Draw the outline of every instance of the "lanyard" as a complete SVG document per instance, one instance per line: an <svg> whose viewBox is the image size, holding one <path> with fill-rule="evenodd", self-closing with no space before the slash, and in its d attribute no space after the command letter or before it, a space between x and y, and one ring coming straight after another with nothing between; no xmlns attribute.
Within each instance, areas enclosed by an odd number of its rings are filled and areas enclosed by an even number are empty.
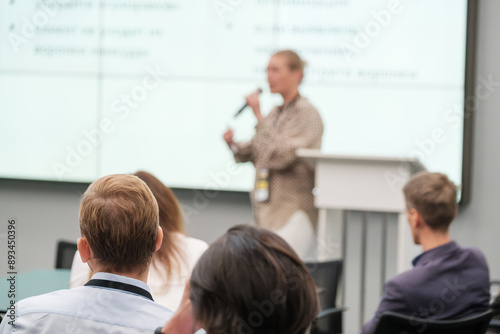
<svg viewBox="0 0 500 334"><path fill-rule="evenodd" d="M141 288L137 286L125 283L101 279L92 279L86 283L85 286L91 286L108 288L112 289L125 291L129 292L146 297L152 301L154 301L152 295L148 291Z"/></svg>

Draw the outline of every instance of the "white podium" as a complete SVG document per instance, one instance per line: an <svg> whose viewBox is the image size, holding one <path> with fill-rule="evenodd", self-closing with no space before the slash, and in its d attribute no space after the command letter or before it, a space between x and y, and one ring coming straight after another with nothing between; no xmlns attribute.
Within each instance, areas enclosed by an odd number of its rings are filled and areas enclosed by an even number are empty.
<svg viewBox="0 0 500 334"><path fill-rule="evenodd" d="M418 160L394 157L367 157L326 154L319 150L305 149L298 149L296 155L309 161L315 165L315 205L319 210L318 229L317 227L318 245L316 257L319 262L327 260L323 245L327 245L327 211L330 209L342 211L344 218L341 223L340 257L346 259L346 211L393 213L398 214L396 269L398 273L408 269L411 264L411 259L419 253L420 249L414 245L407 220L404 197L402 191L403 187L413 174L426 169ZM361 254L361 271L360 304L364 306L364 300L366 281L365 269L366 265L366 214L363 214L363 226L360 237L362 249ZM380 265L384 273L385 271L386 261L383 256ZM380 241L385 248L386 239ZM361 321L365 315L361 312Z"/></svg>
<svg viewBox="0 0 500 334"><path fill-rule="evenodd" d="M336 155L323 153L319 150L305 149L298 149L297 155L310 161L315 164L315 205L320 211L318 225L318 238L325 238L324 232L326 227L326 210L330 209L359 211L396 213L399 215L398 222L398 262L397 267L399 273L405 268L404 258L409 245L413 246L406 217L405 203L402 188L413 174L426 169L417 159L412 159L392 157L367 157ZM323 254L318 254L320 261Z"/></svg>

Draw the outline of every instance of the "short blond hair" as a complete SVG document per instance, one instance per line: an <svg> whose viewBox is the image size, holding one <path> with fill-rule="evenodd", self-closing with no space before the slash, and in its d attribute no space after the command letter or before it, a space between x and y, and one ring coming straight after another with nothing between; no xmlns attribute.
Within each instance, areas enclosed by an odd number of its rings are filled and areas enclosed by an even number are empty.
<svg viewBox="0 0 500 334"><path fill-rule="evenodd" d="M295 51L291 50L282 50L273 54L273 56L281 56L285 58L287 63L287 65L291 71L297 70L301 72L302 72L302 79L304 76L304 71L305 67L307 64Z"/></svg>
<svg viewBox="0 0 500 334"><path fill-rule="evenodd" d="M136 176L121 174L115 174L102 177L91 184L83 195L80 205L79 220L81 235L86 238L96 260L106 271L120 273L136 272L141 274L149 267L152 257L156 249L156 243L158 235L159 213L157 202L148 186Z"/></svg>
<svg viewBox="0 0 500 334"><path fill-rule="evenodd" d="M404 187L403 190L408 209L416 209L428 225L434 230L442 231L447 230L452 221L456 218L458 210L457 197L457 187L446 175L439 173L422 172L411 178Z"/></svg>

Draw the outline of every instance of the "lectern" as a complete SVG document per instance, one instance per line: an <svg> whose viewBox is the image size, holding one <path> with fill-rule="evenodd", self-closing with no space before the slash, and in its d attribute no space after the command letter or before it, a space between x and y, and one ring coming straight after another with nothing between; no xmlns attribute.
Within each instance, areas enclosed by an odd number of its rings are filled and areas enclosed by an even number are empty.
<svg viewBox="0 0 500 334"><path fill-rule="evenodd" d="M397 271L402 272L406 267L406 259L411 259L415 249L411 236L406 218L405 203L402 188L413 174L426 169L417 159L393 157L369 157L326 154L314 149L299 149L296 154L315 165L315 206L320 210L317 233L319 242L326 242L326 221L328 209L394 213L398 214L398 238ZM319 261L324 259L320 248L318 254ZM344 245L346 240L341 240Z"/></svg>

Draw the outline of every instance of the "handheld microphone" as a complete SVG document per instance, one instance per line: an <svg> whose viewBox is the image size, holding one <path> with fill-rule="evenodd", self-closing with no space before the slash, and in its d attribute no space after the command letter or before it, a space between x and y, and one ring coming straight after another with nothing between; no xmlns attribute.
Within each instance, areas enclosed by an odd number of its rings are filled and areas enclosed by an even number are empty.
<svg viewBox="0 0 500 334"><path fill-rule="evenodd" d="M248 105L246 102L237 112L234 116L235 117L239 116L240 114ZM262 89L260 88L258 88L256 92L260 94L261 92L262 94Z"/></svg>

